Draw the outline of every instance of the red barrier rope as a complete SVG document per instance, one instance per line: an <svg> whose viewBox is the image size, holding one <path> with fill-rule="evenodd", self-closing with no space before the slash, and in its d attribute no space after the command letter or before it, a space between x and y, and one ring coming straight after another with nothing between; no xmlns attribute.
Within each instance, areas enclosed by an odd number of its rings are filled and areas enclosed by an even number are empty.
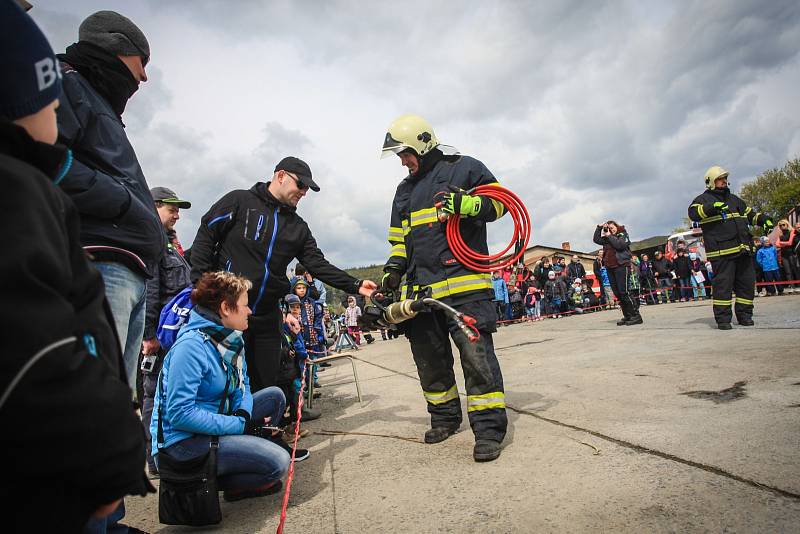
<svg viewBox="0 0 800 534"><path fill-rule="evenodd" d="M446 235L449 246L457 260L463 265L475 271L487 273L495 271L517 263L523 255L529 244L531 229L531 223L530 216L524 204L518 196L509 190L495 183L481 186L469 191L469 195L477 195L501 202L514 221L514 234L508 245L501 251L495 254L483 254L473 251L463 240L460 233L460 223L461 217L451 216L448 220L446 228ZM517 248L512 256L504 261L493 263L503 257L516 244Z"/></svg>
<svg viewBox="0 0 800 534"><path fill-rule="evenodd" d="M300 425L302 414L302 408L304 404L303 396L306 380L306 370L307 366L303 365L300 388L298 399L294 437L290 464L286 480L286 489L284 495L280 516L280 521L277 529L276 534L282 534L285 523L289 498L294 474L295 456L300 433Z"/></svg>

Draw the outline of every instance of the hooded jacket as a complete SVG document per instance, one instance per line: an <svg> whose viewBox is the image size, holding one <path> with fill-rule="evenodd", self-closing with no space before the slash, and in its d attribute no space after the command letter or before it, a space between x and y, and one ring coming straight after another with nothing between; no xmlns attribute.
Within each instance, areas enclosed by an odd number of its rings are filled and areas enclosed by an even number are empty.
<svg viewBox="0 0 800 534"><path fill-rule="evenodd" d="M165 357L160 377L160 386L156 391L150 429L152 437L152 455L159 454L158 429L159 409L161 409L164 441L161 449L198 434L221 436L243 434L246 420L241 416L218 413L227 378L220 354L211 338L199 329L216 325L193 309L190 313L189 321L181 329L175 343ZM244 388L236 387L230 398L228 414L241 409L252 415L253 403L247 372L246 358L243 358Z"/></svg>
<svg viewBox="0 0 800 534"><path fill-rule="evenodd" d="M101 505L131 494L144 495L151 487L144 474L144 436L131 401L131 390L125 382L120 346L107 303L102 278L87 259L79 241L80 221L78 212L68 196L53 183L63 175L70 156L64 148L34 141L22 127L0 120L0 174L3 178L4 193L0 201L0 223L6 234L3 241L6 252L0 258L0 292L3 296L2 322L5 334L0 339L0 390L4 391L27 363L34 362L0 409L0 423L4 429L2 450L7 460L0 492L4 503L29 520L24 511L47 501L47 513L35 520L38 530L66 532L81 531L90 514Z"/></svg>
<svg viewBox="0 0 800 534"><path fill-rule="evenodd" d="M121 121L110 105L89 83L83 76L62 61L63 91L57 111L59 142L73 150L74 161L69 172L58 185L71 197L81 216L81 243L94 259L120 262L146 277L150 277L164 251L163 229L142 170Z"/></svg>
<svg viewBox="0 0 800 534"><path fill-rule="evenodd" d="M501 301L507 304L509 300L508 295L508 291L506 283L503 278L500 277L496 278L492 278L492 282L494 293L494 301Z"/></svg>
<svg viewBox="0 0 800 534"><path fill-rule="evenodd" d="M775 271L779 271L778 254L776 247L770 244L770 245L760 247L756 253L756 260L764 272Z"/></svg>
<svg viewBox="0 0 800 534"><path fill-rule="evenodd" d="M458 262L448 244L445 233L446 224L438 221L435 197L440 192L451 192L453 188L465 190L498 182L482 162L470 157L458 155L435 158L431 161L429 170L424 156L417 175L409 175L399 184L393 201L388 236L391 247L390 256L383 270L406 275L406 283L402 293L405 297L430 288L432 297L454 304L493 299L495 295L490 274L476 272ZM460 229L462 238L468 247L481 254L488 254L486 224L501 217L506 212L502 204L483 198L481 211L477 216L461 218Z"/></svg>
<svg viewBox="0 0 800 534"><path fill-rule="evenodd" d="M357 292L359 281L327 261L318 246L307 224L296 212L296 208L282 204L268 191L268 183L257 183L248 190L236 190L227 194L214 204L202 218L200 227L193 243L191 255L192 267L191 278L194 283L207 271L226 270L248 278L254 284L249 293L249 303L254 315L266 314L291 289L286 274L289 263L296 257L314 277L347 293Z"/></svg>
<svg viewBox="0 0 800 534"><path fill-rule="evenodd" d="M701 225L706 253L706 257L712 260L722 257L734 257L743 253L752 255L754 251L752 236L750 232L749 225L761 226L768 218L765 214L755 212L747 206L743 200L730 192L729 188L707 190L694 199L688 210L688 215L691 220L697 222ZM713 204L717 202L723 202L728 205L728 211L722 214Z"/></svg>

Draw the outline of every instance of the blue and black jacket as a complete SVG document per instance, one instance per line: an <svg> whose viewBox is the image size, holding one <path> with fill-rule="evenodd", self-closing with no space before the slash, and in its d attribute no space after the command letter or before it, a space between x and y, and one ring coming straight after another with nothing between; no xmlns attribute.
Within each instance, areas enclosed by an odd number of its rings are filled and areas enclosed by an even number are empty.
<svg viewBox="0 0 800 534"><path fill-rule="evenodd" d="M192 247L192 281L196 282L206 271L227 270L247 278L254 284L249 293L249 303L254 315L266 314L290 289L286 273L289 263L297 257L313 276L334 287L350 293L356 292L358 280L327 261L318 246L307 224L296 212L295 208L280 203L268 190L268 183L257 183L248 190L236 190L227 194L214 204L203 217Z"/></svg>

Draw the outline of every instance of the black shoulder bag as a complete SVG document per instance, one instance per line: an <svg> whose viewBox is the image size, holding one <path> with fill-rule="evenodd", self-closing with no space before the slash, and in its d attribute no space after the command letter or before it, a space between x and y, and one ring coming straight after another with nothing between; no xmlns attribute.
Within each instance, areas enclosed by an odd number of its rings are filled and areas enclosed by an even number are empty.
<svg viewBox="0 0 800 534"><path fill-rule="evenodd" d="M217 453L219 445L218 436L212 436L209 445L209 451L204 455L186 460L178 460L172 457L164 449L159 449L158 458L158 467L160 476L159 493L159 521L164 524L198 526L218 524L221 520L217 480ZM163 394L162 379L163 374L159 374L158 444L164 444L162 417ZM224 391L225 393L220 403L218 413L223 413L227 397L230 377L227 377Z"/></svg>

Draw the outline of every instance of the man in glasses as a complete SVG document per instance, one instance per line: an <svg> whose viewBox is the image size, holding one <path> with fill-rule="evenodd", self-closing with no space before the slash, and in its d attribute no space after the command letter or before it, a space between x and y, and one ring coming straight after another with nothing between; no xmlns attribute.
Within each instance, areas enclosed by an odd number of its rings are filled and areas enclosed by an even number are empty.
<svg viewBox="0 0 800 534"><path fill-rule="evenodd" d="M192 280L196 282L206 271L227 270L248 278L254 284L248 297L252 313L245 336L248 371L252 392L278 384L281 356L280 325L284 320L298 332L301 325L290 313L284 316L279 305L280 299L289 292L289 282L286 276L288 264L297 257L313 277L350 294L357 293L368 296L378 287L373 281L358 280L328 262L320 250L307 224L296 212L297 205L309 190L319 192L320 188L313 179L309 166L299 158L289 156L282 159L276 166L270 182L254 184L249 190L236 190L225 195L204 215L192 248ZM302 415L307 420L319 415L309 412Z"/></svg>

